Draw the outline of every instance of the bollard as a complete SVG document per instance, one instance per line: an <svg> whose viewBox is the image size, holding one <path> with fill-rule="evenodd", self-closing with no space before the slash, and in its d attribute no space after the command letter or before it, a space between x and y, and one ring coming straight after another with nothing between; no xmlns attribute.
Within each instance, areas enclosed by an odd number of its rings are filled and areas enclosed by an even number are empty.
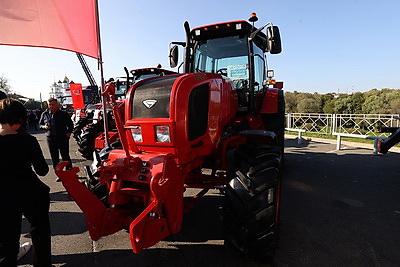
<svg viewBox="0 0 400 267"><path fill-rule="evenodd" d="M298 144L302 144L302 140L301 131L298 131L298 138L297 142Z"/></svg>
<svg viewBox="0 0 400 267"><path fill-rule="evenodd" d="M341 146L341 135L339 134L338 133L337 138L336 150L340 150Z"/></svg>

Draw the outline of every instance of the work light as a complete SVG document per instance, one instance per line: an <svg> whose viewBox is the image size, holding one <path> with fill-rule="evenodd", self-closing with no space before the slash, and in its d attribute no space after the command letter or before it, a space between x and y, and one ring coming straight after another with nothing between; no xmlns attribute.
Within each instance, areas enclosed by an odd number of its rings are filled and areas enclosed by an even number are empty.
<svg viewBox="0 0 400 267"><path fill-rule="evenodd" d="M132 126L131 129L132 136L135 142L143 142L142 135L141 127L139 126Z"/></svg>
<svg viewBox="0 0 400 267"><path fill-rule="evenodd" d="M160 125L162 126L155 126L156 138L156 142L163 143L171 143L170 132L169 126L165 125Z"/></svg>

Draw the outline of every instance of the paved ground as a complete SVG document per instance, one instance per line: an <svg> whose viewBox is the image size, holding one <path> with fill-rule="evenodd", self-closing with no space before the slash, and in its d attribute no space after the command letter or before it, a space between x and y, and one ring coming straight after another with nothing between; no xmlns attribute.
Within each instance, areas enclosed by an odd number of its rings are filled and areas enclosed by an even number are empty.
<svg viewBox="0 0 400 267"><path fill-rule="evenodd" d="M287 139L285 166L282 195L280 238L274 266L400 266L400 258L400 171L398 167L400 154L394 153L374 157L370 149L345 148L339 151L334 150L337 145L315 141L307 141L300 145L293 139ZM198 202L197 207L185 215L182 230L176 235L170 237L138 255L132 253L128 234L123 231L95 242L91 241L87 232L84 217L75 203L67 198L66 193L61 183L55 183L55 174L51 171L43 180L51 187L51 211L53 262L55 266L104 267L113 266L263 266L242 259L224 247L221 232L221 198L217 191L212 192ZM76 144L71 139L71 155L76 166L85 165L85 160L76 153ZM50 159L44 135L40 133L36 135L50 164ZM24 221L22 242L29 239L28 226ZM31 255L29 254L20 261L21 266L29 266Z"/></svg>

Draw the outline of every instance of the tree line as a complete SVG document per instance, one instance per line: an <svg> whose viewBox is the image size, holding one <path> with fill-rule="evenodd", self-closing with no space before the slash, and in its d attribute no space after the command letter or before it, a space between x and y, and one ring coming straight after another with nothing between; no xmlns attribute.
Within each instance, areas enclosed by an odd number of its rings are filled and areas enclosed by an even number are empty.
<svg viewBox="0 0 400 267"><path fill-rule="evenodd" d="M400 89L391 89L385 88L381 90L373 89L364 93L358 92L351 94L338 94L330 93L326 94L293 92L285 92L286 113L315 113L338 114L400 114ZM12 96L12 92L7 78L0 74L0 88ZM36 109L40 107L41 103L30 98L25 104L26 107L32 109Z"/></svg>
<svg viewBox="0 0 400 267"><path fill-rule="evenodd" d="M8 80L4 75L0 75L0 90L3 90L8 96L8 97L21 101L28 110L30 110L41 109L44 103L40 103L40 101L37 101L32 98L26 99L28 98L23 97L11 90L11 87Z"/></svg>
<svg viewBox="0 0 400 267"><path fill-rule="evenodd" d="M363 93L359 92L351 94L338 94L330 93L326 94L293 92L285 92L286 113L315 113L338 114L400 114L400 90L384 88L380 90L374 89Z"/></svg>

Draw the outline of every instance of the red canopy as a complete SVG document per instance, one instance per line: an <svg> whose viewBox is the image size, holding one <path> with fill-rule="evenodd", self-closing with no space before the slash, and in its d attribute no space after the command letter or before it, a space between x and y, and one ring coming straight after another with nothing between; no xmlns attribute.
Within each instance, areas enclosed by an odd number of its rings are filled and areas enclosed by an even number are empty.
<svg viewBox="0 0 400 267"><path fill-rule="evenodd" d="M0 44L7 45L42 47L62 49L79 53L95 58L99 58L97 20L96 13L97 13L96 0L0 0Z"/></svg>

